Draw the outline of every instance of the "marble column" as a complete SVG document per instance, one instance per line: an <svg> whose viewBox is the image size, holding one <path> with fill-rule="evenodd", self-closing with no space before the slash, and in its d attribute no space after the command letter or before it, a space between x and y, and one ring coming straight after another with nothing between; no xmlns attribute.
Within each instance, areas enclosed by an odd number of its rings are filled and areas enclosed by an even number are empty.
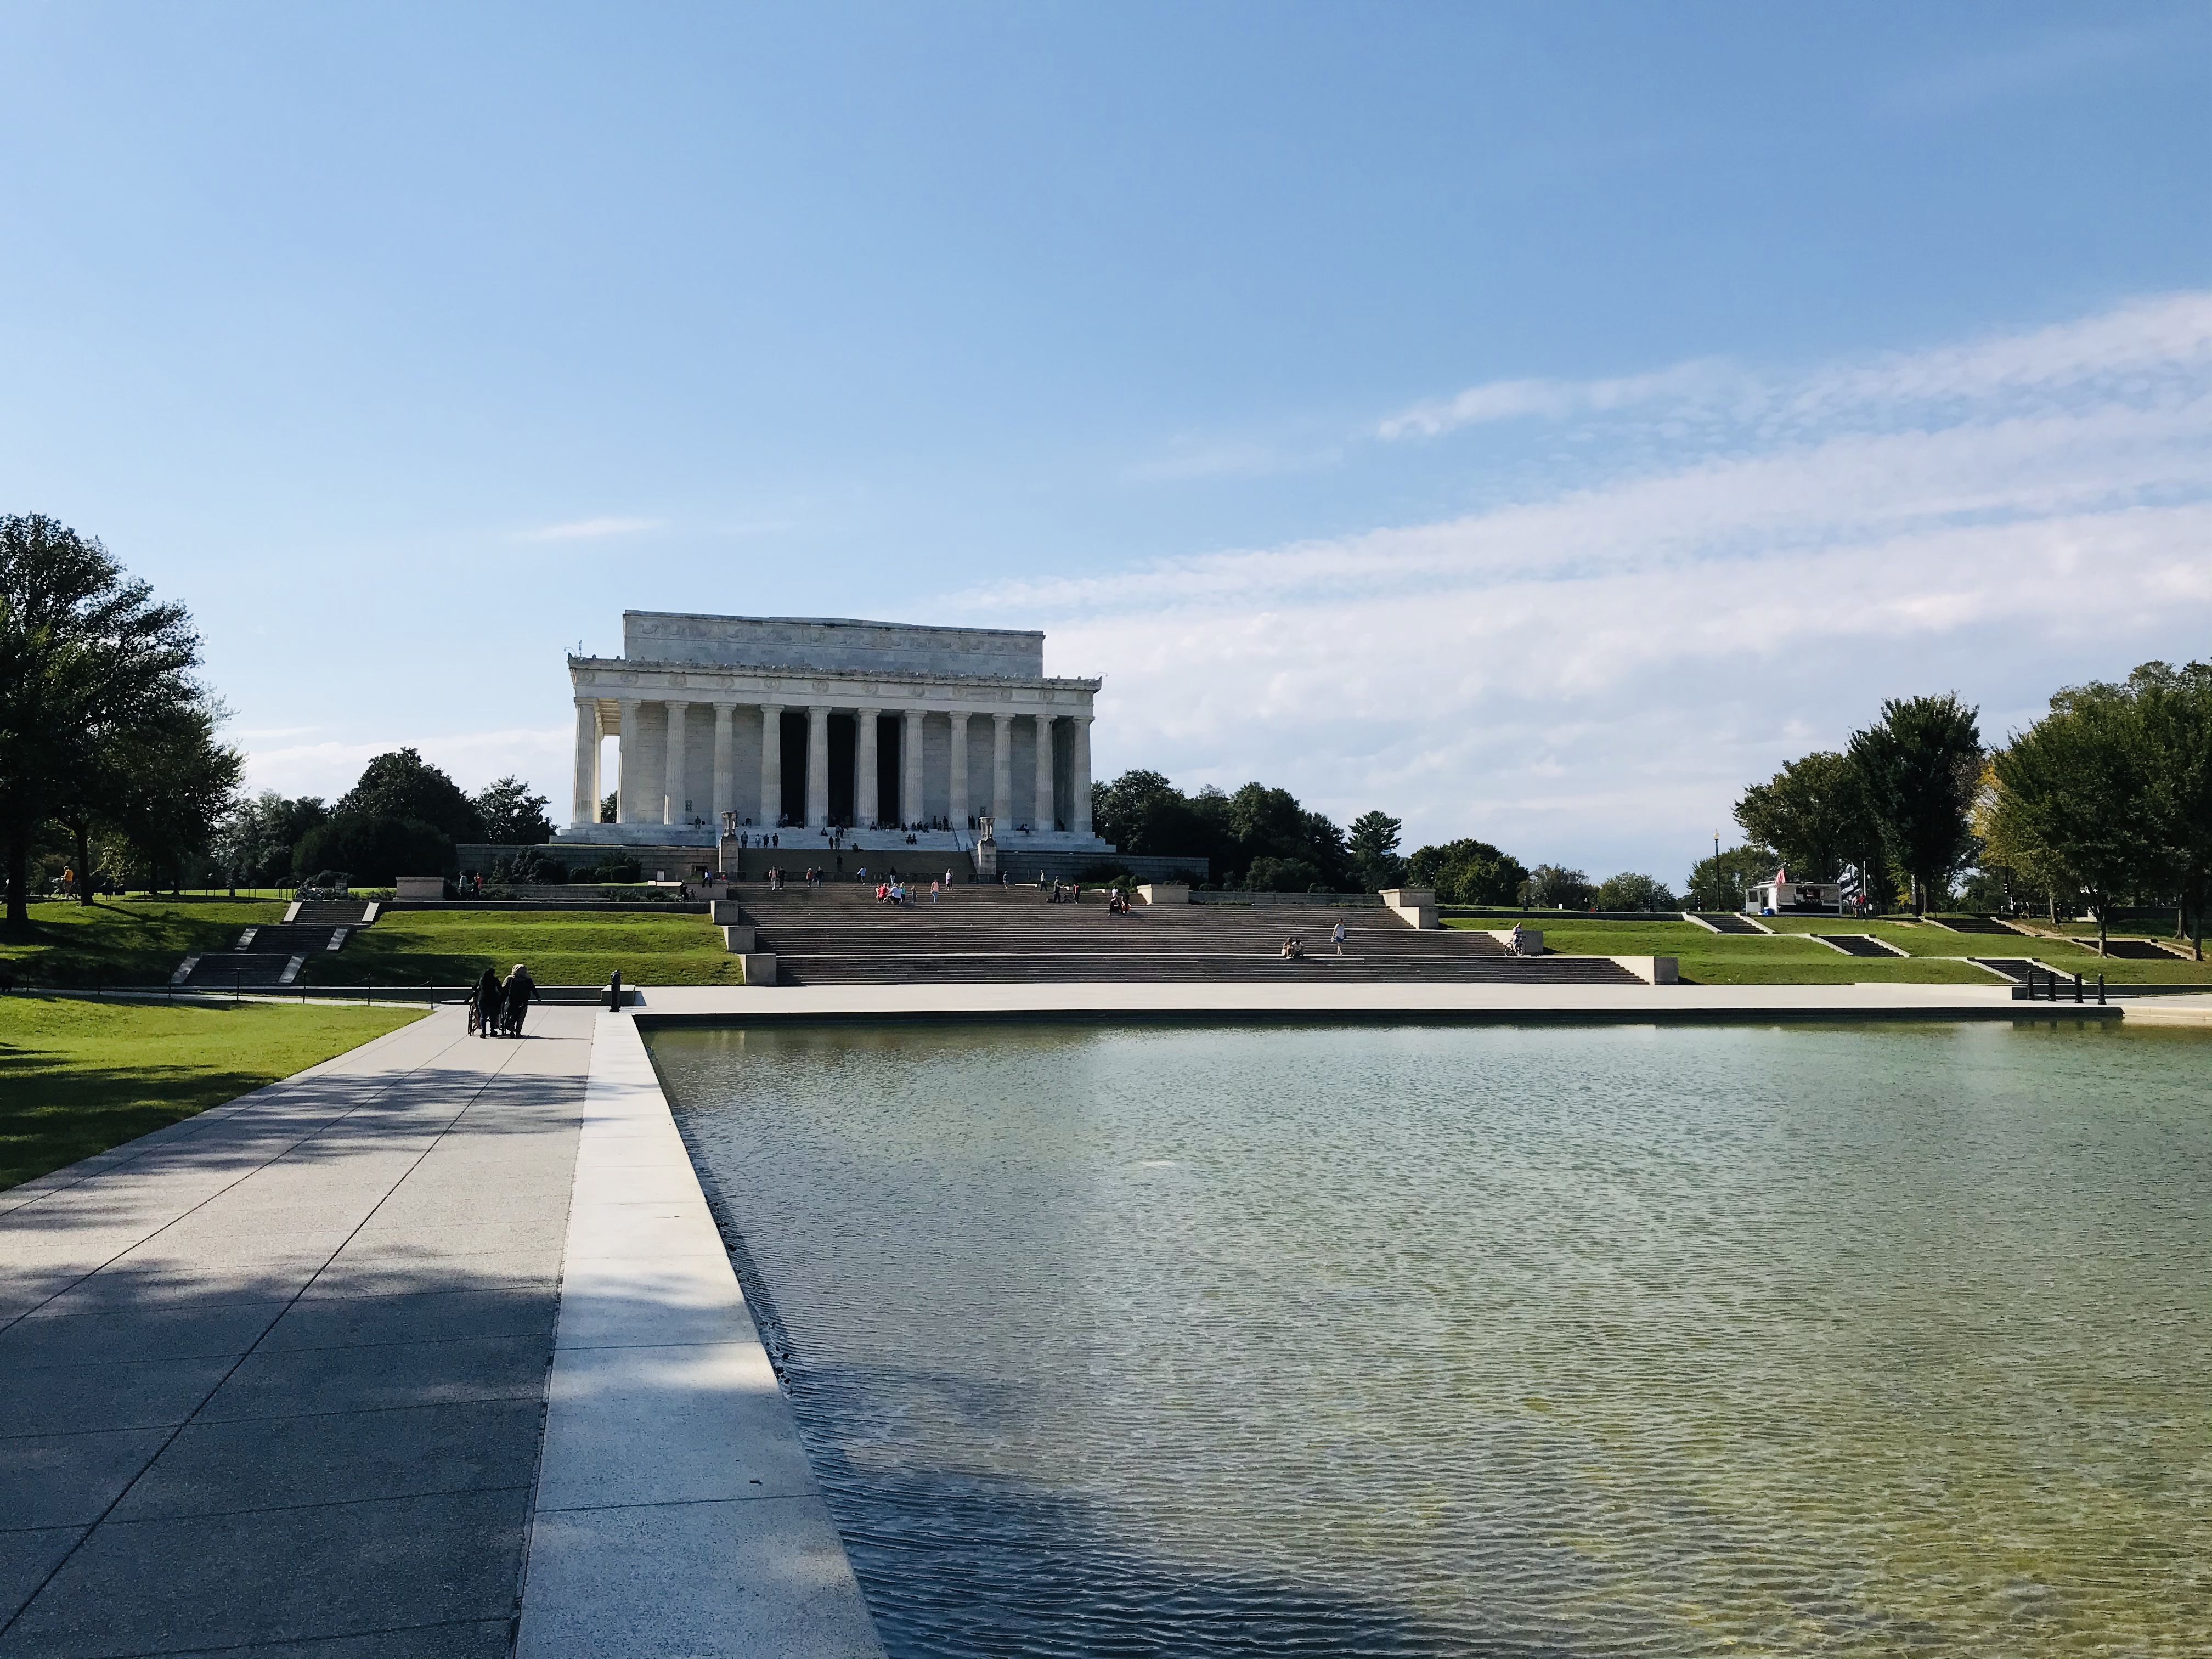
<svg viewBox="0 0 2212 1659"><path fill-rule="evenodd" d="M902 787L901 792L901 822L908 826L919 823L924 816L923 774L923 739L924 710L907 709L903 713L901 752Z"/></svg>
<svg viewBox="0 0 2212 1659"><path fill-rule="evenodd" d="M819 828L826 825L828 818L829 779L828 747L830 708L816 704L807 709L808 727L807 764L805 796L806 828Z"/></svg>
<svg viewBox="0 0 2212 1659"><path fill-rule="evenodd" d="M1074 832L1086 836L1093 835L1091 733L1093 715L1075 716L1073 726L1071 828Z"/></svg>
<svg viewBox="0 0 2212 1659"><path fill-rule="evenodd" d="M683 792L684 788L686 719L689 702L664 702L665 718L664 811L661 822L672 826L686 824L688 819Z"/></svg>
<svg viewBox="0 0 2212 1659"><path fill-rule="evenodd" d="M955 830L967 830L969 815L968 728L969 716L966 711L954 710L951 716L949 799L948 814Z"/></svg>
<svg viewBox="0 0 2212 1659"><path fill-rule="evenodd" d="M619 739L617 769L618 820L624 824L653 822L647 811L648 787L643 781L641 763L641 699L625 698L619 701Z"/></svg>
<svg viewBox="0 0 2212 1659"><path fill-rule="evenodd" d="M782 811L781 720L784 706L769 703L762 706L763 732L761 775L761 802L757 825L774 829L779 823Z"/></svg>
<svg viewBox="0 0 2212 1659"><path fill-rule="evenodd" d="M865 707L856 711L854 820L856 827L867 830L876 827L879 801L880 775L878 726L880 709Z"/></svg>
<svg viewBox="0 0 2212 1659"><path fill-rule="evenodd" d="M1054 717L1040 713L1034 717L1036 731L1034 828L1041 833L1055 829L1054 788Z"/></svg>
<svg viewBox="0 0 2212 1659"><path fill-rule="evenodd" d="M588 824L596 823L599 814L599 733L597 697L578 696L574 700L576 712L574 774L572 793L572 823Z"/></svg>
<svg viewBox="0 0 2212 1659"><path fill-rule="evenodd" d="M1011 751L1012 715L995 714L992 715L994 725L994 772L992 814L995 821L997 833L1003 835L1012 829L1012 777Z"/></svg>
<svg viewBox="0 0 2212 1659"><path fill-rule="evenodd" d="M714 834L720 837L724 822L724 815L736 809L734 779L734 731L735 703L718 701L714 703L714 730L713 756L713 797L711 818Z"/></svg>

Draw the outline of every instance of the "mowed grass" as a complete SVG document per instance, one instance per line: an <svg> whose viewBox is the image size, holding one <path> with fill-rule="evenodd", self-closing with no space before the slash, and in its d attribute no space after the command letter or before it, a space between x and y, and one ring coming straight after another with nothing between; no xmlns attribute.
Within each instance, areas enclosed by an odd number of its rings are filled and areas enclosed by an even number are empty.
<svg viewBox="0 0 2212 1659"><path fill-rule="evenodd" d="M1805 918L1760 918L1777 932L1773 936L1716 934L1692 923L1635 923L1577 921L1557 912L1529 915L1525 925L1543 929L1547 951L1592 955L1664 955L1675 957L1685 981L1706 984L1955 983L1994 986L2004 981L1964 958L1972 956L2030 957L2092 979L2100 972L2113 984L2212 984L2212 966L2183 960L2135 961L2098 957L2094 950L2045 938L1962 934L1923 924L1893 921L1856 923ZM1907 951L1905 957L1850 957L1804 936L1815 933L1869 933ZM1447 927L1489 927L1486 921L1447 918Z"/></svg>
<svg viewBox="0 0 2212 1659"><path fill-rule="evenodd" d="M26 994L0 997L0 1188L4 1188L167 1125L302 1070L419 1018L422 1011L400 1008L247 1004L231 1006L145 1005Z"/></svg>
<svg viewBox="0 0 2212 1659"><path fill-rule="evenodd" d="M34 932L28 939L0 938L0 964L29 982L70 985L163 985L187 954L229 949L246 927L280 920L285 906L270 900L179 901L104 899L87 907L72 902L40 902L29 907Z"/></svg>
<svg viewBox="0 0 2212 1659"><path fill-rule="evenodd" d="M566 911L480 911L458 909L390 912L351 936L342 951L310 957L301 977L309 984L461 985L473 983L489 966L503 977L520 961L540 985L604 985L617 969L632 985L738 985L743 982L740 958L725 952L721 933L702 914L651 915L626 910L596 913Z"/></svg>

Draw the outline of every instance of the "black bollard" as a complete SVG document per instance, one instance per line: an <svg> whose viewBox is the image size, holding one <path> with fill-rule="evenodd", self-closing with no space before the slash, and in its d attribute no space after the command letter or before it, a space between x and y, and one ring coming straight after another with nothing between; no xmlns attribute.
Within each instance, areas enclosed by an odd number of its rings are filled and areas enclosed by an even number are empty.
<svg viewBox="0 0 2212 1659"><path fill-rule="evenodd" d="M2073 1000L2078 1005L2083 1001L2083 984L2082 976L2076 971L2073 976Z"/></svg>
<svg viewBox="0 0 2212 1659"><path fill-rule="evenodd" d="M621 972L617 969L611 973L608 994L608 1007L610 1011L618 1012L622 1005L623 988Z"/></svg>

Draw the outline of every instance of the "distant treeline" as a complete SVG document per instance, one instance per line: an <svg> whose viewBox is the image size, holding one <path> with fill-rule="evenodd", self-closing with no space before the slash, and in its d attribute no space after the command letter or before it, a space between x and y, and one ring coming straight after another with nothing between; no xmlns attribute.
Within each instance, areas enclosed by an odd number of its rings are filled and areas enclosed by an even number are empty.
<svg viewBox="0 0 2212 1659"><path fill-rule="evenodd" d="M2046 714L1999 748L1984 749L1974 710L1953 696L1887 702L1875 724L1852 735L1844 752L1810 753L1745 793L1734 813L1750 843L1698 866L1692 886L1718 896L1748 871L1768 874L1778 862L1804 879L1828 879L1856 869L1878 902L1907 903L1917 912L1950 902L1973 909L2087 910L2103 922L2119 904L2172 906L2178 931L2201 940L2208 875L2212 872L2212 665L2146 663L2120 684L2094 683L2057 691Z"/></svg>

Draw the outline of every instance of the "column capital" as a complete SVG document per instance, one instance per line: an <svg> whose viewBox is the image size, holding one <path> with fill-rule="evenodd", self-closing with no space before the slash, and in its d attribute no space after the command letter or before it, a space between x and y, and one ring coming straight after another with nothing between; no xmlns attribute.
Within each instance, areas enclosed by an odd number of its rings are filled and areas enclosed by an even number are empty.
<svg viewBox="0 0 2212 1659"><path fill-rule="evenodd" d="M681 699L660 699L665 707L672 709L687 709L690 705L690 700Z"/></svg>

